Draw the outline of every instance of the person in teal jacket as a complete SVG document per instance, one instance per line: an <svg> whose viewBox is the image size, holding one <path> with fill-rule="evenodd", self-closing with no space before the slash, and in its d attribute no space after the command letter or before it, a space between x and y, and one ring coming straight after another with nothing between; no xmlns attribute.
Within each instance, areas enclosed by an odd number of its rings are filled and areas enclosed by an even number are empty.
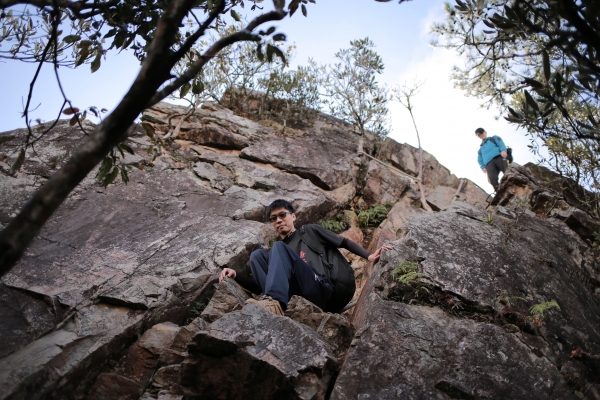
<svg viewBox="0 0 600 400"><path fill-rule="evenodd" d="M498 177L500 171L504 173L508 166L507 159L507 148L502 139L498 136L493 136L489 139L486 131L482 128L478 128L475 132L477 137L482 140L478 154L478 163L483 172L488 175L488 179L494 188L494 191L497 191L499 186Z"/></svg>

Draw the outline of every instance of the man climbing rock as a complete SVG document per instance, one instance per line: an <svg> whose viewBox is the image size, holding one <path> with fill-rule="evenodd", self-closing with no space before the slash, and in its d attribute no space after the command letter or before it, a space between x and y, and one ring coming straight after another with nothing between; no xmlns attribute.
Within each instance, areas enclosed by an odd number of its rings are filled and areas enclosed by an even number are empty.
<svg viewBox="0 0 600 400"><path fill-rule="evenodd" d="M351 267L337 248L344 248L355 254L372 262L378 261L383 250L390 250L391 246L382 246L372 254L353 241L336 234L318 225L308 224L296 229L294 225L296 218L293 207L289 202L279 199L270 204L266 211L266 216L281 240L274 243L269 253L263 249L255 250L250 257L250 264L253 280L238 276L234 270L225 267L220 275L219 281L231 276L242 286L256 294L263 294L258 300L250 299L246 303L254 303L282 316L292 295L302 296L324 310L331 312L340 312L352 298L355 290L354 274Z"/></svg>
<svg viewBox="0 0 600 400"><path fill-rule="evenodd" d="M482 128L478 128L475 132L477 137L482 140L478 154L478 162L483 173L487 173L488 179L496 192L499 186L498 177L500 171L504 173L508 166L507 159L507 148L502 139L498 136L493 136L489 138L486 131Z"/></svg>

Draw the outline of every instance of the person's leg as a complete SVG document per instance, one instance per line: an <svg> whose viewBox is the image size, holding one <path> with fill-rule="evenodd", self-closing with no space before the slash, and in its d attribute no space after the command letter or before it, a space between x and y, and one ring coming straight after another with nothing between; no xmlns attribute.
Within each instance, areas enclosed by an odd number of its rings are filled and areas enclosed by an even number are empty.
<svg viewBox="0 0 600 400"><path fill-rule="evenodd" d="M498 169L504 174L508 168L509 165L507 160L500 157L498 162L497 165Z"/></svg>
<svg viewBox="0 0 600 400"><path fill-rule="evenodd" d="M490 183L493 187L496 192L497 190L499 185L498 180L499 170L498 166L495 161L499 158L501 161L501 157L498 157L493 159L486 165L486 169L488 177Z"/></svg>
<svg viewBox="0 0 600 400"><path fill-rule="evenodd" d="M311 268L290 248L282 242L276 242L273 246L270 253L268 272L266 281L265 294L279 301L284 309L287 308L287 303L293 294L298 294L322 308L326 305L328 299L331 293L331 289L315 278L315 274Z"/></svg>
<svg viewBox="0 0 600 400"><path fill-rule="evenodd" d="M250 267L254 281L259 285L264 294L266 285L268 269L269 259L269 253L263 249L259 249L252 252L250 256Z"/></svg>

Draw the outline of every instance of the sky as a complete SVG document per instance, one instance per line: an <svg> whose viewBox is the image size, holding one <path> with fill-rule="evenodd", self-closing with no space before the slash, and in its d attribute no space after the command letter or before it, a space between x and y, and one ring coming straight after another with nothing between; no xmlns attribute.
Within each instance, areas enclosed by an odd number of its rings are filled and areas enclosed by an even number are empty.
<svg viewBox="0 0 600 400"><path fill-rule="evenodd" d="M289 43L296 43L297 49L291 66L305 65L310 57L320 64L333 63L335 51L348 47L351 40L368 37L376 44L376 50L384 61L385 71L379 78L380 82L390 87L423 80L419 94L413 99L415 119L419 130L422 148L433 155L457 177L470 179L490 193L492 189L476 162L480 141L474 134L475 128L482 127L491 135L498 135L512 148L516 163L523 164L534 160L527 147L529 141L524 134L498 116L497 110L480 108L482 100L468 97L459 89L455 89L449 77L453 66L463 64L456 53L431 46L430 25L444 20L443 0L417 0L399 4L395 1L382 3L371 0L317 0L316 4L308 4L308 18L303 17L299 11L292 17L276 23L277 31L286 33ZM74 70L63 68L58 70L68 98L79 108L94 106L110 110L118 104L139 71L139 63L131 53L113 53L103 60L101 69L92 74L87 65ZM25 127L21 115L31 79L37 65L5 60L0 62L0 132ZM51 67L44 66L37 81L32 103L37 108L31 115L31 119L54 120L63 101ZM388 136L399 142L417 146L417 138L408 112L398 103L393 102L389 104L392 130ZM264 1L265 9L270 8L270 1Z"/></svg>

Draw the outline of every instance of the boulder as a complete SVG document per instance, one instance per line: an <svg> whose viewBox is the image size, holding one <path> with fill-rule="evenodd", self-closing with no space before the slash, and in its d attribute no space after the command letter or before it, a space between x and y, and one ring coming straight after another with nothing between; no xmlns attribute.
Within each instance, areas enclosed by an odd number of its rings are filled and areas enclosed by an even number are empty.
<svg viewBox="0 0 600 400"><path fill-rule="evenodd" d="M504 175L497 193L492 202L493 205L516 208L522 210L529 209L542 217L553 217L562 220L584 240L594 240L594 233L600 230L600 225L597 219L592 216L592 210L589 205L594 195L582 188L577 186L575 182L567 178L561 177L555 173L543 167L532 164L521 166L513 163Z"/></svg>
<svg viewBox="0 0 600 400"><path fill-rule="evenodd" d="M200 317L209 323L213 322L227 313L243 307L246 300L251 298L235 280L228 278L216 285L216 290L206 307L201 314Z"/></svg>
<svg viewBox="0 0 600 400"><path fill-rule="evenodd" d="M330 382L337 368L334 354L328 345L311 329L288 318L278 316L257 305L249 304L241 310L227 314L210 325L207 332L199 332L189 345L189 355L182 365L180 384L186 399L247 399L251 398L272 399L324 399Z"/></svg>
<svg viewBox="0 0 600 400"><path fill-rule="evenodd" d="M290 318L307 326L314 330L326 343L330 345L336 357L342 356L348 348L354 334L354 330L351 323L343 316L336 313L327 313L301 296L293 296L290 300L285 315Z"/></svg>

